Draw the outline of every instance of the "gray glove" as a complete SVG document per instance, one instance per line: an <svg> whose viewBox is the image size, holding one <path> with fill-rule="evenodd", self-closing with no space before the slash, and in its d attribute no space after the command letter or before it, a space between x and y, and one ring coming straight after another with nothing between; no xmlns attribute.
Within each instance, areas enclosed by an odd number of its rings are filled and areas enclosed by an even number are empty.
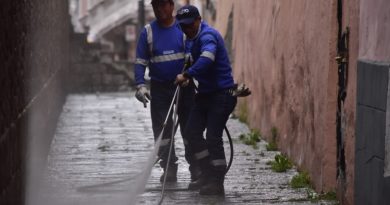
<svg viewBox="0 0 390 205"><path fill-rule="evenodd" d="M147 107L147 104L151 98L150 94L145 84L141 84L137 86L137 90L135 94L136 99L143 103L145 108Z"/></svg>

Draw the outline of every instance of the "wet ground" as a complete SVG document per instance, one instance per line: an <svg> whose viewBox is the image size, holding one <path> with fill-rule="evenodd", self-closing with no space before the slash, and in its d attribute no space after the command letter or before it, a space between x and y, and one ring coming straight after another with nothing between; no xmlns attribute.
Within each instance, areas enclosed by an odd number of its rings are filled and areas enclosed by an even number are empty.
<svg viewBox="0 0 390 205"><path fill-rule="evenodd" d="M44 184L37 187L38 202L30 203L43 205L62 204L76 205L93 204L141 204L150 205L158 204L161 199L161 185L159 180L162 170L156 165L152 168L150 177L147 181L146 188L139 196L134 195L137 188L143 189L144 185L139 180L143 174L149 175L145 168L148 158L154 147L149 109L145 109L134 97L134 92L125 93L83 94L68 96L67 101L64 107L50 151L47 168L44 174ZM267 142L263 141L258 143L258 150L244 144L238 139L240 134L249 132L248 127L235 119L229 119L228 126L234 142L234 153L233 164L226 178L225 185L226 197L207 197L201 196L195 191L185 190L189 182L188 166L183 157L184 152L179 131L176 137L176 148L179 158L178 182L174 184L167 184L163 204L296 204L337 204L333 201L309 201L307 189L294 189L289 186L289 180L298 173L294 168L282 173L273 172L267 162L273 159L278 152L265 151ZM225 148L228 160L230 151L226 138Z"/></svg>

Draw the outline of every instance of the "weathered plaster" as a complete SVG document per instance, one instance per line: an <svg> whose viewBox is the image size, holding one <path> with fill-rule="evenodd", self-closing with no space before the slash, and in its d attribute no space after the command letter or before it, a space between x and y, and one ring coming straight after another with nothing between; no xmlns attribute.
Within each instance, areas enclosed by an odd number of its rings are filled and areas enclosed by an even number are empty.
<svg viewBox="0 0 390 205"><path fill-rule="evenodd" d="M246 99L249 112L248 120L251 127L261 130L265 135L269 137L271 127L275 126L280 132L280 136L277 140L281 151L288 154L302 169L309 171L316 189L320 191L328 191L335 188L336 182L336 145L335 126L337 82L337 66L334 60L336 55L337 27L335 27L335 1L314 1L304 0L284 1L280 0L270 1L247 0L234 2L234 21L233 25L234 75L238 82L245 82L253 91L252 95Z"/></svg>
<svg viewBox="0 0 390 205"><path fill-rule="evenodd" d="M362 59L376 61L389 61L390 57L390 34L390 3L388 3L388 0L378 0L373 3L373 1L367 0L360 0L360 29L359 33L360 35L359 40L360 44L359 49L359 59Z"/></svg>

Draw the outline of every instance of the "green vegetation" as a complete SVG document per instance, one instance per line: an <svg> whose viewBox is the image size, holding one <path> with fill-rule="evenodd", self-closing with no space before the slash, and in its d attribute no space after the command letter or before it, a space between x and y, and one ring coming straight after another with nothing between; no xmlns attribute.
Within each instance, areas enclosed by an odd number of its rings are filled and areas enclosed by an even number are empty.
<svg viewBox="0 0 390 205"><path fill-rule="evenodd" d="M275 160L270 162L271 166L271 169L276 172L283 172L287 171L287 170L292 168L292 164L290 160L285 156L281 154L277 154L275 157Z"/></svg>
<svg viewBox="0 0 390 205"><path fill-rule="evenodd" d="M312 202L317 201L319 200L319 196L315 191L311 189L307 189L307 198L311 200Z"/></svg>
<svg viewBox="0 0 390 205"><path fill-rule="evenodd" d="M238 118L240 122L244 122L242 123L248 124L248 109L246 100L242 101L244 102L239 103L238 110Z"/></svg>
<svg viewBox="0 0 390 205"><path fill-rule="evenodd" d="M320 195L320 200L337 200L337 195L335 191L331 191Z"/></svg>
<svg viewBox="0 0 390 205"><path fill-rule="evenodd" d="M315 192L315 191L311 189L307 189L307 198L311 200L313 202L317 202L321 200L332 201L337 201L337 197L336 192L332 191L325 193L319 194ZM337 202L336 204L338 204Z"/></svg>
<svg viewBox="0 0 390 205"><path fill-rule="evenodd" d="M278 146L275 141L272 141L270 142L266 145L267 151L277 151L278 150Z"/></svg>
<svg viewBox="0 0 390 205"><path fill-rule="evenodd" d="M276 127L272 127L271 130L271 142L269 142L266 146L267 151L277 151L278 148L277 147L276 139L278 136L278 131Z"/></svg>
<svg viewBox="0 0 390 205"><path fill-rule="evenodd" d="M256 130L253 130L249 133L245 134L241 134L239 137L239 138L244 144L253 146L254 149L256 149L258 148L257 143L261 141L261 137L260 132Z"/></svg>
<svg viewBox="0 0 390 205"><path fill-rule="evenodd" d="M266 150L269 151L277 151L277 146L276 142L270 141L272 142L269 142L266 146Z"/></svg>
<svg viewBox="0 0 390 205"><path fill-rule="evenodd" d="M307 172L302 172L294 176L290 182L291 187L294 188L299 188L310 187L310 177Z"/></svg>
<svg viewBox="0 0 390 205"><path fill-rule="evenodd" d="M310 177L308 173L306 172L300 172L300 173L294 176L290 182L290 186L293 188L306 188L307 195L307 199L308 199L312 202L317 202L323 200L329 201L333 201L337 202L334 204L339 204L337 201L337 197L336 192L332 191L325 193L317 194L312 188L310 184Z"/></svg>

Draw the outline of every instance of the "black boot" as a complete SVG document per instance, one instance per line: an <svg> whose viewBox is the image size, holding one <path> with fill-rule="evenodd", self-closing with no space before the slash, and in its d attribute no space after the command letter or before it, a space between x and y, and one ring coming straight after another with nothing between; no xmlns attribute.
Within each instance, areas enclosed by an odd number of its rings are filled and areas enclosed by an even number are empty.
<svg viewBox="0 0 390 205"><path fill-rule="evenodd" d="M201 195L217 195L221 196L225 195L224 187L223 183L223 179L222 181L220 180L214 181L216 180L211 180L213 181L210 181L206 184L201 187L199 193Z"/></svg>
<svg viewBox="0 0 390 205"><path fill-rule="evenodd" d="M192 175L193 173L191 172L191 181L188 187L189 190L198 190L203 186L209 181L209 176L210 174L208 170L212 169L211 168L209 161L209 157L207 157L200 160L193 164L192 165L196 165L196 169L198 169L199 175ZM195 166L189 170L192 171L191 169L194 169L195 172ZM194 176L194 180L192 179Z"/></svg>
<svg viewBox="0 0 390 205"><path fill-rule="evenodd" d="M226 166L212 166L210 170L209 171L209 179L205 185L200 188L199 194L202 195L219 195L221 196L225 194L224 187L224 182L226 171Z"/></svg>
<svg viewBox="0 0 390 205"><path fill-rule="evenodd" d="M176 164L172 164L171 166L170 164L167 171L164 167L164 172L160 178L160 182L163 183L164 181L165 175L167 175L166 178L166 182L176 182L177 180L177 175L178 165Z"/></svg>
<svg viewBox="0 0 390 205"><path fill-rule="evenodd" d="M197 181L200 177L202 172L201 171L200 167L196 164L190 164L189 170L191 175L191 182L193 182Z"/></svg>
<svg viewBox="0 0 390 205"><path fill-rule="evenodd" d="M197 179L198 180L192 181L190 182L188 188L190 190L199 190L202 186L206 185L208 181L207 177L201 176Z"/></svg>

